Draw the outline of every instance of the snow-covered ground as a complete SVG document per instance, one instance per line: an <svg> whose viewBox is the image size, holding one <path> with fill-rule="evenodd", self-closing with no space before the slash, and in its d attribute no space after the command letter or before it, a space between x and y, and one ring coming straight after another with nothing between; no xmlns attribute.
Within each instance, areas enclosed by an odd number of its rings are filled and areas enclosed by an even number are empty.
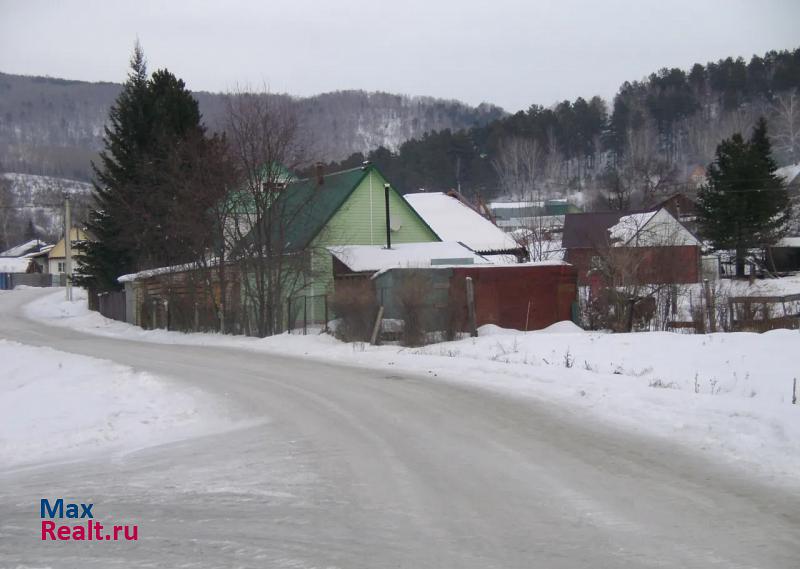
<svg viewBox="0 0 800 569"><path fill-rule="evenodd" d="M232 418L231 411L204 393L112 362L0 339L0 360L2 367L0 378L0 468L15 467L37 463L71 461L102 452L122 454L141 448L227 430L246 423Z"/></svg>
<svg viewBox="0 0 800 569"><path fill-rule="evenodd" d="M144 330L88 312L83 301L66 303L62 290L28 305L28 316L56 325L74 328L85 332L160 343L227 346L323 359L426 375L437 380L462 383L516 397L528 397L565 405L590 416L634 431L678 442L717 460L724 460L771 478L774 482L800 486L800 405L792 405L793 380L800 377L796 355L800 342L800 331L778 330L759 335L750 333L689 335L660 332L629 334L588 333L565 321L538 332L521 332L484 326L478 337L417 348L342 343L326 335L281 335L266 339Z"/></svg>

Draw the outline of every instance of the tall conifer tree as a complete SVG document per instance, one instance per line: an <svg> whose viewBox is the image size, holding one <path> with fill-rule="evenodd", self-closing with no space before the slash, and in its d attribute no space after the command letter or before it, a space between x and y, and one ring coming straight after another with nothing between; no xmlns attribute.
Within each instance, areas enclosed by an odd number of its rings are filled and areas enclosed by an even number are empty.
<svg viewBox="0 0 800 569"><path fill-rule="evenodd" d="M172 181L164 176L164 165L171 160L171 152L184 139L205 135L197 102L182 82L166 70L158 70L148 80L145 57L137 41L130 64L130 72L121 92L110 111L105 133L105 148L100 154L99 164L94 165L94 205L87 225L93 239L83 249L78 283L102 290L118 289L117 277L130 272L183 261L181 251L175 249L171 215L181 210Z"/></svg>
<svg viewBox="0 0 800 569"><path fill-rule="evenodd" d="M773 244L785 234L791 214L789 197L781 179L775 173L777 166L771 156L771 149L765 120L760 118L749 140L745 141L739 132L717 146L715 161L707 168L707 182L698 192L698 220L702 236L709 240L716 249L734 250L736 257L736 276L744 276L744 264L748 249L763 248Z"/></svg>

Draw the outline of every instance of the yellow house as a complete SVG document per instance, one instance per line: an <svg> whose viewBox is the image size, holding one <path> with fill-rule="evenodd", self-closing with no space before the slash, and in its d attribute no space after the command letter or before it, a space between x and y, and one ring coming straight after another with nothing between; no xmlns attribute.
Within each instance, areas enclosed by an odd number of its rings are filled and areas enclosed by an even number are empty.
<svg viewBox="0 0 800 569"><path fill-rule="evenodd" d="M56 275L65 273L66 259L66 255L65 238L61 238L56 244L48 253L47 273ZM74 227L70 229L70 238L72 246L73 264L73 272L76 266L75 259L77 251L76 247L79 242L86 241L88 238L85 232L79 228Z"/></svg>

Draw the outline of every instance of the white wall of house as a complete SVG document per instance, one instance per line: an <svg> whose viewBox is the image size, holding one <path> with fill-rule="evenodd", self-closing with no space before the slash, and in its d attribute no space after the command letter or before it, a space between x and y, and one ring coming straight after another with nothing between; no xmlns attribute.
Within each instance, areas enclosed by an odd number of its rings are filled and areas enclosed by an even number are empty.
<svg viewBox="0 0 800 569"><path fill-rule="evenodd" d="M63 258L48 258L48 272L51 274L65 274L65 264L66 260Z"/></svg>

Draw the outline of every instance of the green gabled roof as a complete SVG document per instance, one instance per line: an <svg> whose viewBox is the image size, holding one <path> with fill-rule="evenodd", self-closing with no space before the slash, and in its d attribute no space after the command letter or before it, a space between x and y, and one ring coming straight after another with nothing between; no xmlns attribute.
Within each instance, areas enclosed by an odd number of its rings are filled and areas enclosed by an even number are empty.
<svg viewBox="0 0 800 569"><path fill-rule="evenodd" d="M275 204L295 219L286 227L285 243L288 251L297 251L306 248L320 232L374 167L368 166L337 172L323 176L324 183L320 185L315 177L289 183Z"/></svg>
<svg viewBox="0 0 800 569"><path fill-rule="evenodd" d="M230 192L226 199L230 210L235 214L246 214L255 212L254 198L251 192L243 189L239 189ZM263 180L270 180L287 184L296 179L296 175L282 164L274 162L271 166L265 165L261 167L259 177Z"/></svg>
<svg viewBox="0 0 800 569"><path fill-rule="evenodd" d="M385 180L379 169L373 165L368 165L324 175L322 186L316 177L292 181L281 192L272 207L279 208L281 213L291 219L284 229L283 243L286 252L301 251L309 246L370 173L374 170ZM422 217L406 202L405 197L395 190L397 194L406 204L410 212L438 239L438 236ZM237 250L251 242L254 229L236 246ZM279 227L272 230L279 231Z"/></svg>

